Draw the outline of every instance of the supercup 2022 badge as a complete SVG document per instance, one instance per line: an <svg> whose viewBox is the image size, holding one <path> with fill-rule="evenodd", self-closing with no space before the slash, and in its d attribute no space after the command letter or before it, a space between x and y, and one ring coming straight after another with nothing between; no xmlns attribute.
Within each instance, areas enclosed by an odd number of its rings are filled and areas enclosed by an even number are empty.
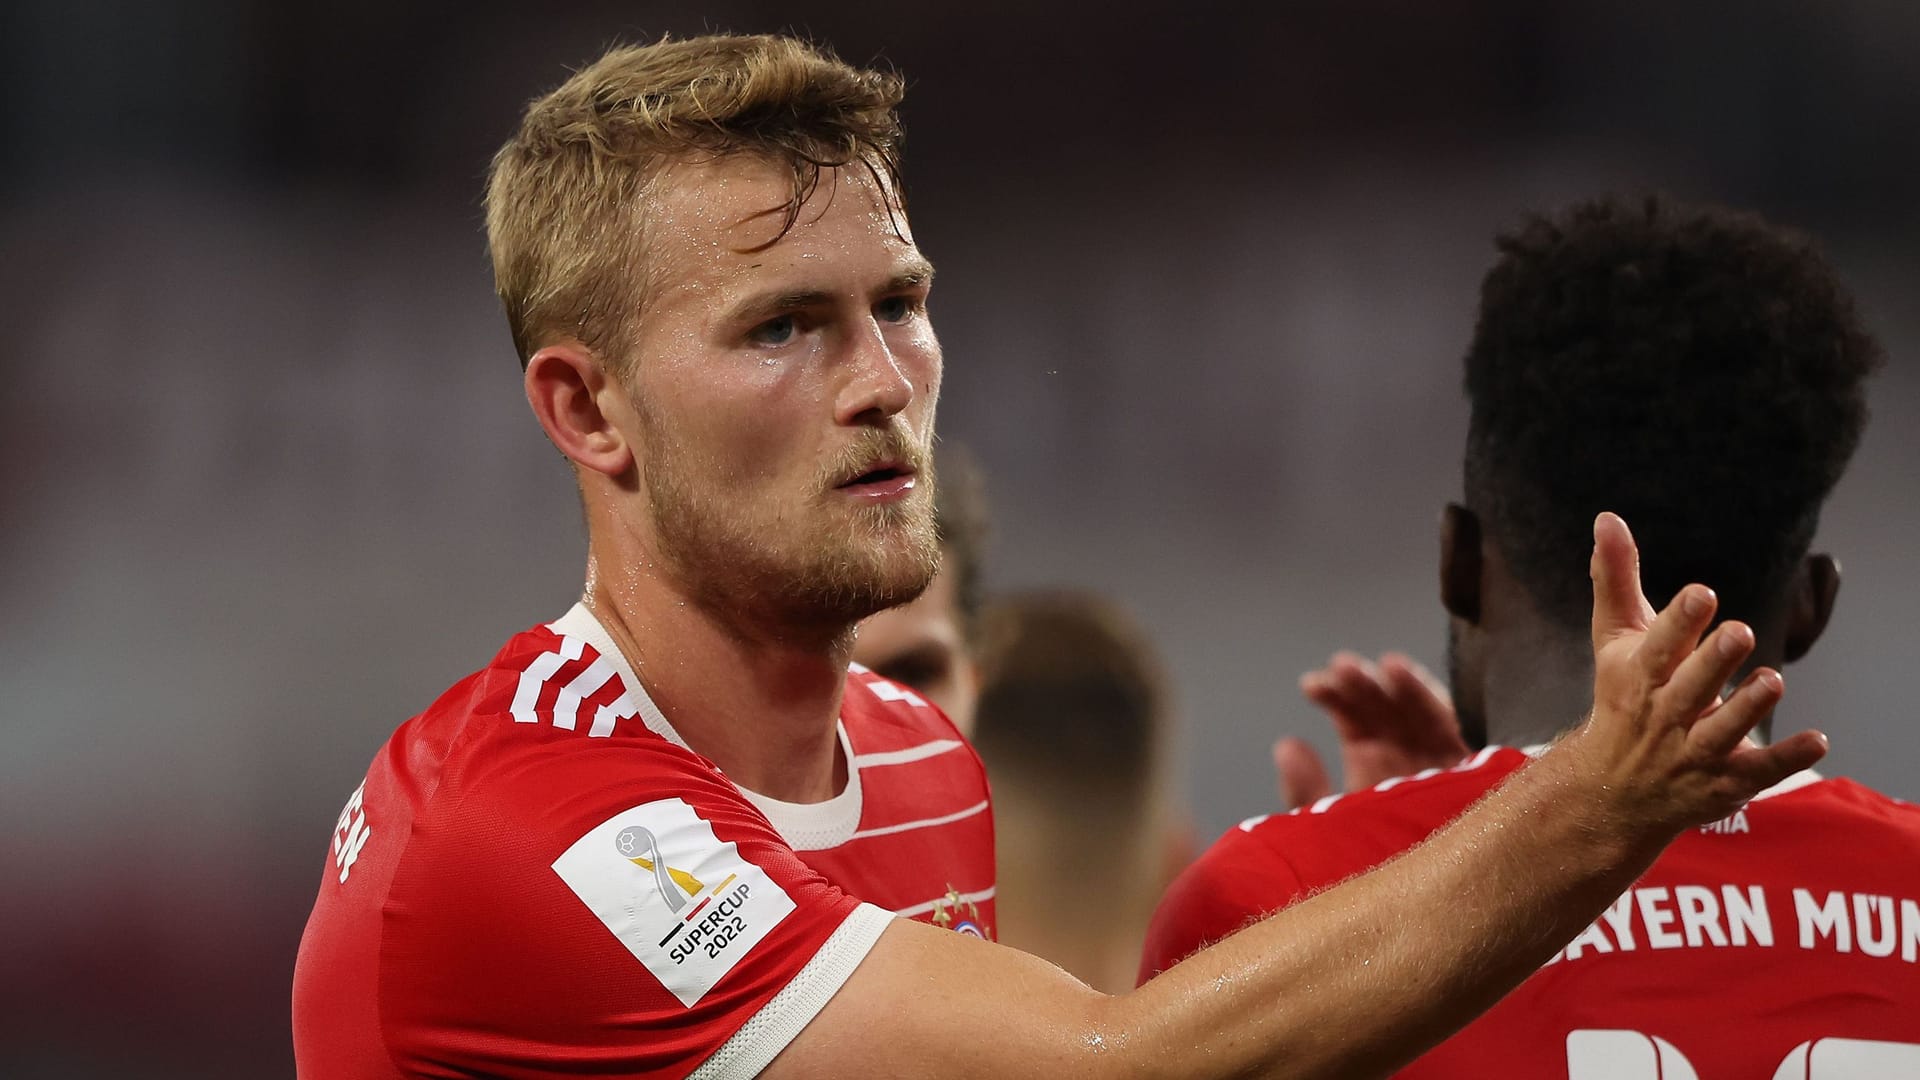
<svg viewBox="0 0 1920 1080"><path fill-rule="evenodd" d="M710 824L682 799L663 799L627 809L589 830L552 864L555 872L634 957L686 1006L693 1006L796 907L790 896L758 866L740 854L737 844L718 840Z"/></svg>

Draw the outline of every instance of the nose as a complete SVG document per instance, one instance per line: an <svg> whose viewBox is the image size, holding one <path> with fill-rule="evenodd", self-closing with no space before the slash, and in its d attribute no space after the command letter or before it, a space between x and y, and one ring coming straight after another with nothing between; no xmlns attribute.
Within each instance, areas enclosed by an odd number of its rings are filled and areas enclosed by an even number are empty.
<svg viewBox="0 0 1920 1080"><path fill-rule="evenodd" d="M877 325L869 324L852 344L845 382L841 386L836 405L836 421L843 426L869 425L883 422L908 408L917 392L911 375L917 366L911 343L898 352Z"/></svg>

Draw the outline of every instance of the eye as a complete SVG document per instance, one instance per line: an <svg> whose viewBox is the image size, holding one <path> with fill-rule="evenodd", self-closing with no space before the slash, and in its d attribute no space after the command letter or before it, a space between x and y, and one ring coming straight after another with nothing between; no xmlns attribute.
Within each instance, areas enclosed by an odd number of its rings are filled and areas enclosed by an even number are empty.
<svg viewBox="0 0 1920 1080"><path fill-rule="evenodd" d="M784 345L791 342L798 330L797 319L791 315L784 315L766 321L756 326L748 332L748 339L756 344L772 346Z"/></svg>
<svg viewBox="0 0 1920 1080"><path fill-rule="evenodd" d="M927 691L935 690L947 680L950 670L950 658L943 653L931 650L921 649L874 664L872 671L892 681L916 690Z"/></svg>
<svg viewBox="0 0 1920 1080"><path fill-rule="evenodd" d="M874 307L874 315L882 322L895 323L904 321L912 315L915 305L911 298L903 296L893 296L880 300Z"/></svg>

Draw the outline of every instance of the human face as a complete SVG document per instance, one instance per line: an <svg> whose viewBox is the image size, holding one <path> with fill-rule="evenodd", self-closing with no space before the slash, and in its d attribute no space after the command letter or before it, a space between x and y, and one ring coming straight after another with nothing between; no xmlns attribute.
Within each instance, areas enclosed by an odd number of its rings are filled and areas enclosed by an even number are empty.
<svg viewBox="0 0 1920 1080"><path fill-rule="evenodd" d="M738 156L670 167L659 179L650 212L648 255L653 284L637 325L629 385L635 404L642 495L661 558L691 599L776 635L808 626L840 631L870 613L911 599L925 589L937 564L930 448L942 357L925 308L932 269L915 247L893 194L860 165L825 171L790 232L778 236L791 175L755 158Z"/></svg>
<svg viewBox="0 0 1920 1080"><path fill-rule="evenodd" d="M978 691L977 672L961 626L953 574L938 574L929 587L912 602L876 613L861 623L852 658L881 676L914 689L943 710L963 734L971 734Z"/></svg>

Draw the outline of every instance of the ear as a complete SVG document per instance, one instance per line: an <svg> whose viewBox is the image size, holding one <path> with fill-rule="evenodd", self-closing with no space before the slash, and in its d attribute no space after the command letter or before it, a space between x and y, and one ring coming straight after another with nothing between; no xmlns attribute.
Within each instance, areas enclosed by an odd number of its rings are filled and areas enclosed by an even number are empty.
<svg viewBox="0 0 1920 1080"><path fill-rule="evenodd" d="M1825 553L1805 556L1795 573L1785 635L1783 659L1788 662L1797 661L1807 653L1827 626L1840 587L1840 568L1837 560Z"/></svg>
<svg viewBox="0 0 1920 1080"><path fill-rule="evenodd" d="M631 409L623 384L610 376L586 348L571 342L546 346L529 359L524 376L524 389L534 414L556 448L580 467L611 476L620 475L633 467L634 457L625 432L613 422L614 416Z"/></svg>
<svg viewBox="0 0 1920 1080"><path fill-rule="evenodd" d="M1481 616L1482 534L1477 515L1460 504L1450 502L1442 513L1440 535L1440 597L1445 608L1451 615L1471 624L1477 624Z"/></svg>

